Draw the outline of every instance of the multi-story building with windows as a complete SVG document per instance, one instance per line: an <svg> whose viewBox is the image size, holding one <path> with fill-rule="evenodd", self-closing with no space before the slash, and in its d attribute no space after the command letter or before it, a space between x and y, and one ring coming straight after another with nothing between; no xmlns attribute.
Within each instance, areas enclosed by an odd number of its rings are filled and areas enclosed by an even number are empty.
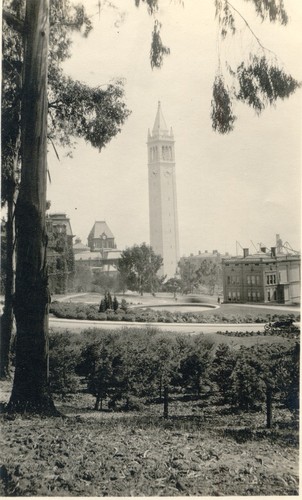
<svg viewBox="0 0 302 500"><path fill-rule="evenodd" d="M115 239L110 229L105 221L96 221L93 226L88 236L88 245L91 252L100 252L103 257L106 252L116 249Z"/></svg>
<svg viewBox="0 0 302 500"><path fill-rule="evenodd" d="M300 303L300 254L276 253L276 247L272 247L268 252L266 248L261 248L260 252L250 256L248 248L243 249L243 256L227 258L222 260L224 302L234 302L245 303L256 302L269 303L273 302L278 303Z"/></svg>

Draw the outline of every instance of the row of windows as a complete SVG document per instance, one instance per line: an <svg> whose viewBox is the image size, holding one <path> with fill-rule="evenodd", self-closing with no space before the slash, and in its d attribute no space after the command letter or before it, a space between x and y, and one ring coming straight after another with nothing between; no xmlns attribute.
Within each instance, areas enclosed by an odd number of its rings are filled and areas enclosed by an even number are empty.
<svg viewBox="0 0 302 500"><path fill-rule="evenodd" d="M261 279L260 275L247 275L246 277L246 281L248 285L260 285L261 283ZM227 283L228 285L233 284L239 284L240 282L240 276L238 275L234 275L232 276L227 276ZM276 274L268 274L266 277L266 283L267 285L272 284L276 284Z"/></svg>
<svg viewBox="0 0 302 500"><path fill-rule="evenodd" d="M276 274L269 274L266 276L266 280L267 284L276 284Z"/></svg>
<svg viewBox="0 0 302 500"><path fill-rule="evenodd" d="M248 301L253 302L259 302L260 300L260 292L252 291L248 291L247 297L248 295Z"/></svg>
<svg viewBox="0 0 302 500"><path fill-rule="evenodd" d="M260 276L258 275L254 276L256 275L249 276L249 274L246 278L247 280L247 284L250 285L260 285L261 281L260 280ZM240 282L240 276L238 275L234 275L232 276L227 276L227 284L239 284Z"/></svg>
<svg viewBox="0 0 302 500"><path fill-rule="evenodd" d="M231 301L240 301L240 291L229 291L228 294L228 300Z"/></svg>
<svg viewBox="0 0 302 500"><path fill-rule="evenodd" d="M150 157L151 161L158 160L160 159L160 152L161 150L161 159L166 160L172 160L173 158L172 147L170 146L162 146L160 150L160 147L156 146L150 148Z"/></svg>
<svg viewBox="0 0 302 500"><path fill-rule="evenodd" d="M277 300L277 293L275 289L272 293L271 290L268 290L267 293L267 300L270 301L272 300L275 301Z"/></svg>
<svg viewBox="0 0 302 500"><path fill-rule="evenodd" d="M258 275L254 276L256 275L251 275L250 277L248 274L247 279L247 284L256 285L254 284L259 285L260 283L260 276Z"/></svg>

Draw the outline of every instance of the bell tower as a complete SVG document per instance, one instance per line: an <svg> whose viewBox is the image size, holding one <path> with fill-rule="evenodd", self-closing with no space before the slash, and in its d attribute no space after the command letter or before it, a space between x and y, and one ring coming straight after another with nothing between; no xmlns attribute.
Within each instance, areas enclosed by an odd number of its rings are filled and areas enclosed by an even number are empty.
<svg viewBox="0 0 302 500"><path fill-rule="evenodd" d="M174 138L172 128L169 130L164 119L161 108L161 103L158 101L158 108L152 132L148 131L148 139L147 143L148 149L149 201L150 239L150 244L154 251L163 257L163 265L160 273L168 278L174 277L178 266L179 258L179 241L176 190L175 165Z"/></svg>

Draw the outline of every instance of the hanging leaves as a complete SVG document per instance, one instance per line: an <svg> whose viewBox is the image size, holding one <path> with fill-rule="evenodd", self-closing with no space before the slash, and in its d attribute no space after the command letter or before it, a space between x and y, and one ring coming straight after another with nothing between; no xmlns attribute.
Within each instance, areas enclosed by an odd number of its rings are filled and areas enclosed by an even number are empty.
<svg viewBox="0 0 302 500"><path fill-rule="evenodd" d="M121 127L130 113L123 101L124 95L123 83L119 81L110 84L105 88L95 87L91 87L80 82L64 76L61 71L53 68L51 75L51 86L49 86L49 136L60 142L63 145L71 145L71 138L81 137L93 146L101 150L117 133L121 131Z"/></svg>
<svg viewBox="0 0 302 500"><path fill-rule="evenodd" d="M280 24L285 25L288 23L288 16L284 8L284 4L283 0L245 0L245 1L254 3L257 15L261 17L262 21L268 18L270 22L274 22L278 21Z"/></svg>
<svg viewBox="0 0 302 500"><path fill-rule="evenodd" d="M139 7L141 1L143 2L141 3L146 3L148 7L149 14L154 14L158 9L158 0L135 0L135 3L136 7Z"/></svg>
<svg viewBox="0 0 302 500"><path fill-rule="evenodd" d="M215 0L215 16L218 20L219 25L220 29L220 36L224 39L230 31L233 36L236 31L235 24L235 20L233 15L229 4L227 0Z"/></svg>
<svg viewBox="0 0 302 500"><path fill-rule="evenodd" d="M232 104L230 94L224 83L224 81L221 75L217 75L214 81L213 88L213 98L211 102L212 110L211 116L212 120L212 126L214 130L222 134L230 133L234 128L233 124L237 117L233 113L232 108Z"/></svg>
<svg viewBox="0 0 302 500"><path fill-rule="evenodd" d="M236 75L239 85L239 90L235 95L236 98L254 108L259 115L268 105L274 104L278 98L283 99L290 96L301 84L290 75L286 74L283 70L272 64L271 65L264 56L260 57L254 56L249 64L242 62L237 69Z"/></svg>
<svg viewBox="0 0 302 500"><path fill-rule="evenodd" d="M164 56L170 54L170 49L163 45L161 38L160 33L161 24L156 20L154 24L154 28L152 34L152 40L150 54L150 59L152 70L154 67L159 68L162 66Z"/></svg>

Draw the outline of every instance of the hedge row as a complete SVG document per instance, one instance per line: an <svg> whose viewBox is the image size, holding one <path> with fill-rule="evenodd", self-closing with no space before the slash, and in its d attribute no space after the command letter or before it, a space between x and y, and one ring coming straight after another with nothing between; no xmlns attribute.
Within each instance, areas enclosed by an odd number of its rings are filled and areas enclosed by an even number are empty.
<svg viewBox="0 0 302 500"><path fill-rule="evenodd" d="M220 312L207 313L199 312L172 312L168 310L160 310L162 311L147 309L126 309L108 310L105 312L99 312L99 306L94 304L58 302L53 302L50 307L50 312L54 315L59 318L86 320L111 321L120 321L150 323L158 322L169 323L263 323L278 320L284 320L293 315L276 315L272 316L266 313L253 315L249 314L245 315L225 315Z"/></svg>

